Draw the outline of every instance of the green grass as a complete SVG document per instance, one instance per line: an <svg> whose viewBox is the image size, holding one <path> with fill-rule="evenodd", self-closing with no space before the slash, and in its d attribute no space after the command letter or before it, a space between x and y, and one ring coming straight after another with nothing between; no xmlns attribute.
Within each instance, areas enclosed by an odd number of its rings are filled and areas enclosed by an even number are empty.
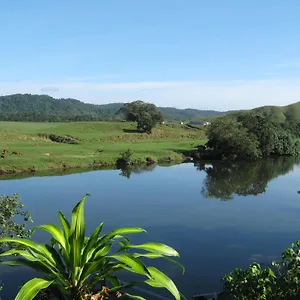
<svg viewBox="0 0 300 300"><path fill-rule="evenodd" d="M80 168L89 167L95 165L100 166L113 165L120 156L120 153L130 148L133 152L133 160L138 161L143 161L146 157L150 157L156 161L162 161L168 158L174 161L179 161L183 158L179 150L191 150L197 145L205 143L205 134L203 130L189 128L183 125L161 125L156 127L150 135L143 133L138 133L134 132L136 124L124 122L85 122L63 123L34 123L12 122L0 122L0 151L7 148L9 152L5 159L0 159L0 169L3 173L14 172L19 172L31 170L39 171L60 169L67 168ZM78 145L66 144L53 142L46 138L38 137L41 133L45 134L70 135L80 141ZM17 152L22 152L22 156L10 154L14 151Z"/></svg>

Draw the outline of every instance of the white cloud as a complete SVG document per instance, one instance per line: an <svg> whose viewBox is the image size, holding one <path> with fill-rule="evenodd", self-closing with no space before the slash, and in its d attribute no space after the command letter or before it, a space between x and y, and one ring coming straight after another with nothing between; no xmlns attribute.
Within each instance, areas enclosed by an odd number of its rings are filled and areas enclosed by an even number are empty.
<svg viewBox="0 0 300 300"><path fill-rule="evenodd" d="M284 105L300 101L300 78L283 79L219 81L210 82L208 81L190 81L138 82L102 83L78 81L52 82L47 83L26 81L20 82L0 82L0 94L3 95L17 93L30 93L37 94L46 93L58 98L65 97L78 99L85 102L100 104L112 102L127 102L139 99L152 102L161 106L172 106L182 108L216 109L220 110L243 109L251 108L264 105Z"/></svg>

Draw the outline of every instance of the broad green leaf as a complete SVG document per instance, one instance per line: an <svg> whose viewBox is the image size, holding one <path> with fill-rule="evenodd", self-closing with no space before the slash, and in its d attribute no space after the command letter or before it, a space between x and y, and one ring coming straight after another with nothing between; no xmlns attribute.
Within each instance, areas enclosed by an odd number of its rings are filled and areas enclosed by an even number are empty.
<svg viewBox="0 0 300 300"><path fill-rule="evenodd" d="M60 243L63 248L66 249L66 241L63 232L61 228L54 224L46 224L44 225L40 225L35 227L33 230L34 232L36 229L40 229L49 233L50 233L57 242Z"/></svg>
<svg viewBox="0 0 300 300"><path fill-rule="evenodd" d="M185 268L182 264L175 260L165 256L161 254L153 253L143 253L145 254L139 253L133 253L132 255L136 258L143 257L151 259L162 258L167 260L178 265L182 270L183 275L185 272Z"/></svg>
<svg viewBox="0 0 300 300"><path fill-rule="evenodd" d="M31 261L26 259L20 258L14 258L14 259L7 261L2 261L1 264L9 265L10 266L25 266L33 269L37 271L53 277L56 278L62 282L66 282L65 281L59 272L50 265L47 263L41 260L35 261Z"/></svg>
<svg viewBox="0 0 300 300"><path fill-rule="evenodd" d="M126 234L130 234L146 232L146 230L142 228L121 228L114 230L110 232L110 233L106 235L106 238L110 239L115 237L119 235Z"/></svg>
<svg viewBox="0 0 300 300"><path fill-rule="evenodd" d="M160 254L167 256L175 256L179 257L179 253L176 250L169 246L161 243L144 243L146 244L135 245L127 244L126 247L128 248L139 249L148 251Z"/></svg>
<svg viewBox="0 0 300 300"><path fill-rule="evenodd" d="M129 254L115 254L108 257L113 258L122 263L126 264L129 268L129 269L125 268L128 270L133 272L136 273L147 276L151 276L147 268L142 262L131 255Z"/></svg>
<svg viewBox="0 0 300 300"><path fill-rule="evenodd" d="M176 286L172 280L166 275L162 272L157 269L158 268L152 267L148 267L148 271L150 272L152 278L149 279L144 282L148 284L149 285L155 287L164 287L169 290L171 294L175 297L176 300L180 300L181 299L180 294Z"/></svg>
<svg viewBox="0 0 300 300"><path fill-rule="evenodd" d="M59 211L58 210L58 215L60 219L65 236L66 240L69 236L70 230L70 225L68 221L63 214Z"/></svg>
<svg viewBox="0 0 300 300"><path fill-rule="evenodd" d="M107 243L103 248L99 247L96 249L95 250L93 257L93 259L98 259L103 256L107 255L111 249L112 245L112 243Z"/></svg>
<svg viewBox="0 0 300 300"><path fill-rule="evenodd" d="M127 293L124 294L124 298L124 299L128 299L139 300L145 300L147 299L140 296L134 295ZM123 297L119 298L122 299Z"/></svg>
<svg viewBox="0 0 300 300"><path fill-rule="evenodd" d="M70 232L70 225L68 221L65 217L61 212L58 212L58 215L60 219L62 226L62 228L66 243L66 257L69 261L70 255L70 246L69 242Z"/></svg>
<svg viewBox="0 0 300 300"><path fill-rule="evenodd" d="M90 276L94 273L100 270L101 270L101 268L104 264L106 262L107 258L103 257L103 258L98 260L98 261L91 262L84 264L83 270L82 270L80 278L80 281L85 281Z"/></svg>
<svg viewBox="0 0 300 300"><path fill-rule="evenodd" d="M103 223L101 223L96 229L88 240L83 252L82 257L82 264L83 264L89 261L95 250L97 240L98 240L99 235L102 230L103 226Z"/></svg>
<svg viewBox="0 0 300 300"><path fill-rule="evenodd" d="M123 296L119 298L122 299L124 296L124 299L128 299L139 300L146 300L146 299L140 296L133 295L128 293L124 293L126 294L123 294Z"/></svg>
<svg viewBox="0 0 300 300"><path fill-rule="evenodd" d="M28 252L29 251L23 250L12 249L10 250L0 254L1 257L5 256L14 255L19 255L31 261L37 261L38 259Z"/></svg>
<svg viewBox="0 0 300 300"><path fill-rule="evenodd" d="M31 249L32 251L32 253L36 253L40 255L51 264L55 263L55 262L52 257L52 256L44 245L36 243L30 240L19 238L10 238L6 237L1 239L0 238L0 243L14 243L22 245L27 247Z"/></svg>
<svg viewBox="0 0 300 300"><path fill-rule="evenodd" d="M123 289L126 289L136 286L136 285L142 283L140 282L129 282L131 283L126 283L126 284L114 287L109 289L110 292L112 293L117 292Z"/></svg>
<svg viewBox="0 0 300 300"><path fill-rule="evenodd" d="M85 236L85 231L84 208L84 204L87 197L83 197L81 201L76 205L72 212L72 219L70 231L70 237L69 242L71 246L70 253L71 260L73 268L72 273L72 279L73 283L77 283L80 269L81 265L81 253L83 248Z"/></svg>
<svg viewBox="0 0 300 300"><path fill-rule="evenodd" d="M119 279L115 276L111 275L107 275L106 277L105 275L105 279L109 281L113 286L114 287L120 286L121 284Z"/></svg>
<svg viewBox="0 0 300 300"><path fill-rule="evenodd" d="M23 286L17 295L15 299L16 300L32 300L37 295L39 291L48 287L53 283L53 281L49 281L39 278L33 278L33 279L29 281L25 284Z"/></svg>

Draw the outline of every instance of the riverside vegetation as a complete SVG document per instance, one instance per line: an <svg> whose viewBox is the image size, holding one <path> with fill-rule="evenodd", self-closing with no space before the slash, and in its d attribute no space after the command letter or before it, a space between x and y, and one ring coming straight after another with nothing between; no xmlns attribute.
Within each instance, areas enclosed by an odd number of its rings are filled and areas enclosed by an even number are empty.
<svg viewBox="0 0 300 300"><path fill-rule="evenodd" d="M74 168L114 166L121 153L129 149L133 152L132 159L133 163L146 163L147 156L156 162L166 162L175 161L180 162L184 159L180 150L188 150L206 142L204 129L198 128L191 128L187 126L178 124L169 124L157 125L150 134L137 131L135 122L81 122L59 123L33 123L11 122L0 122L0 150L5 149L9 150L4 159L0 159L0 172L4 173L28 171L39 171Z"/></svg>
<svg viewBox="0 0 300 300"><path fill-rule="evenodd" d="M88 299L92 300L115 299L145 299L123 291L136 285L145 284L155 288L166 288L176 300L184 299L171 279L165 274L153 266L146 266L141 259L151 259L164 258L171 262L181 266L184 273L184 268L181 264L169 257L179 257L178 252L165 244L157 243L131 244L126 235L146 232L141 228L119 228L101 236L103 222L97 227L90 237L85 236L84 204L86 197L84 197L73 209L70 223L61 212L57 212L62 226L51 224L36 226L32 231L39 229L45 231L51 235L51 241L47 244L39 244L29 239L13 237L4 237L0 238L0 244L6 244L13 243L13 247L7 251L0 254L1 257L10 256L11 260L5 260L1 263L13 266L26 266L32 268L42 274L43 278L34 278L23 285L14 300L33 300L42 289L49 289L49 299L54 296L58 299L75 300ZM125 271L138 275L137 280L129 283L122 283L117 275Z"/></svg>

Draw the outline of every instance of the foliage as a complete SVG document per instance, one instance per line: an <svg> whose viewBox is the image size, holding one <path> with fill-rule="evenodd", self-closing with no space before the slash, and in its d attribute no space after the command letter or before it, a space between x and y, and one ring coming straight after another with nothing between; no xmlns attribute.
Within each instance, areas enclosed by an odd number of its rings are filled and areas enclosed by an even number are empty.
<svg viewBox="0 0 300 300"><path fill-rule="evenodd" d="M296 241L291 247L286 249L282 254L282 260L279 262L272 262L272 268L268 267L269 268L262 269L260 265L256 263L252 263L246 270L243 270L238 268L223 277L223 287L225 292L226 292L235 299L239 300L250 299L256 300L260 299L277 300L286 299L295 300L300 298L300 287L299 283L300 279L300 241Z"/></svg>
<svg viewBox="0 0 300 300"><path fill-rule="evenodd" d="M293 121L289 121L282 124L282 125L285 130L287 130L293 135L298 138L300 138L300 122Z"/></svg>
<svg viewBox="0 0 300 300"><path fill-rule="evenodd" d="M169 257L179 256L176 250L164 244L150 243L135 245L130 243L129 239L123 235L145 232L143 228L120 228L99 237L102 230L103 222L98 226L90 237L85 237L84 205L86 196L72 210L71 225L62 213L58 212L62 227L52 224L43 225L35 227L51 234L51 245L38 244L30 240L15 238L1 238L0 243L13 242L25 247L26 250L13 249L1 254L1 256L12 256L12 260L4 262L9 265L24 265L32 268L44 274L44 278L35 278L27 282L21 289L16 297L17 300L32 300L41 289L48 288L61 299L87 299L96 291L99 296L104 296L108 293L115 293L138 284L143 283L155 288L166 288L178 300L182 298L172 280L166 275L153 266L146 266L139 258L147 258L151 259L160 258L165 258L169 261L180 264ZM122 284L115 274L125 271L141 276L140 281ZM110 282L111 288L106 287L106 281Z"/></svg>
<svg viewBox="0 0 300 300"><path fill-rule="evenodd" d="M29 221L32 221L31 216L28 211L24 211L24 204L19 201L20 197L17 193L12 196L8 196L0 195L0 238L7 237L18 237L20 238L29 237L32 231L25 229ZM0 252L3 252L4 247L12 248L15 245L11 243L3 243L0 248ZM20 224L15 222L16 217L18 219L23 218L23 223ZM0 284L0 291L2 291L3 287L2 281Z"/></svg>
<svg viewBox="0 0 300 300"><path fill-rule="evenodd" d="M121 110L122 113L128 121L137 122L137 129L149 133L151 133L153 127L158 123L163 121L163 116L159 109L153 104L152 103L148 103L141 101L136 101L129 103L125 104L123 108Z"/></svg>
<svg viewBox="0 0 300 300"><path fill-rule="evenodd" d="M54 142L60 143L73 144L79 144L79 141L75 138L69 135L67 135L61 136L56 134L50 133L52 134L38 134L38 136L45 138L47 138Z"/></svg>
<svg viewBox="0 0 300 300"><path fill-rule="evenodd" d="M133 151L129 149L125 151L120 153L121 159L126 160L124 161L129 162L131 160L133 153Z"/></svg>
<svg viewBox="0 0 300 300"><path fill-rule="evenodd" d="M12 95L0 96L0 120L5 121L47 122L61 122L94 121L102 121L121 120L121 116L118 112L123 107L124 103L113 103L101 105L95 105L86 103L73 99L56 99L46 95L18 94ZM203 118L224 114L220 112L191 109L180 109L165 107L161 107L160 110L164 115L166 120L171 121L178 121Z"/></svg>
<svg viewBox="0 0 300 300"><path fill-rule="evenodd" d="M31 232L25 228L30 220L31 222L31 216L28 211L23 210L24 206L19 200L20 196L16 194L12 196L3 196L5 195L0 196L0 237L18 237L20 238L29 237ZM16 222L15 218L23 218L23 223L20 224ZM8 246L6 244L1 246Z"/></svg>
<svg viewBox="0 0 300 300"><path fill-rule="evenodd" d="M272 122L263 116L254 114L243 114L234 119L235 118L224 117L216 120L208 127L207 131L208 141L207 146L214 150L215 154L221 158L228 158L233 159L237 158L246 159L255 159L260 157L264 157L272 155L285 155L296 156L299 152L298 144L292 135L280 125Z"/></svg>
<svg viewBox="0 0 300 300"><path fill-rule="evenodd" d="M207 133L208 141L207 146L213 149L217 157L222 158L229 158L234 159L238 157L242 157L248 159L258 158L260 154L258 147L259 147L259 143L254 135L248 132L246 128L242 126L242 124L233 119L229 118L217 118L211 125L207 127Z"/></svg>

